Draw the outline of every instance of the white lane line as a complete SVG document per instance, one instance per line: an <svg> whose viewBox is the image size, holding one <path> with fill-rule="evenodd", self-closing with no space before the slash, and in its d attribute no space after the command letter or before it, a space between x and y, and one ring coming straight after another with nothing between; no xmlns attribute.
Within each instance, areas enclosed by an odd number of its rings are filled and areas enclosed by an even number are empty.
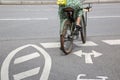
<svg viewBox="0 0 120 80"><path fill-rule="evenodd" d="M40 69L40 67L33 69L23 72L13 75L14 79L15 80L20 80L28 77L33 76L39 73Z"/></svg>
<svg viewBox="0 0 120 80"><path fill-rule="evenodd" d="M60 47L60 42L50 42L46 43L39 43L45 48L56 48ZM84 44L80 41L76 42L74 42L75 45L80 46L97 46L99 45L91 41L86 41L86 43Z"/></svg>
<svg viewBox="0 0 120 80"><path fill-rule="evenodd" d="M118 40L102 40L103 42L109 45L120 45L120 39L116 39Z"/></svg>
<svg viewBox="0 0 120 80"><path fill-rule="evenodd" d="M94 18L92 19L96 18L94 19L99 18L120 18L120 16L91 16L87 18Z"/></svg>
<svg viewBox="0 0 120 80"><path fill-rule="evenodd" d="M27 21L32 20L48 20L48 18L2 18L4 19L0 18L0 21L18 21L16 20L20 21L25 20Z"/></svg>
<svg viewBox="0 0 120 80"><path fill-rule="evenodd" d="M84 45L83 43L79 41L80 42L76 42L74 43L78 46L97 46L99 45L94 42L90 41L86 41L86 43Z"/></svg>
<svg viewBox="0 0 120 80"><path fill-rule="evenodd" d="M51 42L47 43L39 43L45 48L56 48L60 47L60 42Z"/></svg>
<svg viewBox="0 0 120 80"><path fill-rule="evenodd" d="M16 59L15 58L14 64L18 64L32 59L35 58L39 57L41 55L37 52L36 52L34 53L33 53L29 55L23 56Z"/></svg>

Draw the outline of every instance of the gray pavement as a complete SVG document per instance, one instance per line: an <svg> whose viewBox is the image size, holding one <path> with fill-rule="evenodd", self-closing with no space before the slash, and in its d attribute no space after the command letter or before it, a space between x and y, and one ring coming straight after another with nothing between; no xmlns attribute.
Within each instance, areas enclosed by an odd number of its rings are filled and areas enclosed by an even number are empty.
<svg viewBox="0 0 120 80"><path fill-rule="evenodd" d="M0 10L0 25L1 23L0 30L0 80L55 80L120 80L120 62L119 64L120 58L119 54L120 52L120 34L119 30L120 30L119 24L120 18L120 13L119 9L120 9L119 3L117 4L103 4L91 5L93 6L93 10L92 11L88 13L87 39L87 43L85 44L81 44L80 39L79 40L75 40L74 45L74 47L72 53L68 55L64 55L64 53L58 48L60 47L59 40L59 19L57 14L58 6L56 5L31 5L10 5L1 5Z"/></svg>
<svg viewBox="0 0 120 80"><path fill-rule="evenodd" d="M1 26L0 29L0 40L18 39L37 38L59 37L59 21L58 10L58 6L56 5L46 5L48 6L42 5L35 5L37 6L31 5L11 5L7 6L5 5L1 5L0 10L1 8L0 13L1 13L0 16L1 20L0 21ZM87 35L90 36L96 36L113 35L120 35L120 31L119 33L120 28L119 25L120 25L119 20L119 16L120 12L119 10L120 8L119 3L117 4L105 4L91 5L93 6L93 10L92 11L88 13L88 18ZM10 14L5 14L8 13Z"/></svg>

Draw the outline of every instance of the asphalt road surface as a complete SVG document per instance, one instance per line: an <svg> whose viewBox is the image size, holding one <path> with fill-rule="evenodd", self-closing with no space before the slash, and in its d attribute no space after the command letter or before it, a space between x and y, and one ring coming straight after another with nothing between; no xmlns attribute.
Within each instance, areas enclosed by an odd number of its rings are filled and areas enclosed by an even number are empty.
<svg viewBox="0 0 120 80"><path fill-rule="evenodd" d="M59 17L57 13L58 11L58 6L56 5L0 5L0 80L120 80L120 45L120 10L120 3L115 3L117 4L93 4L92 7L93 7L92 11L88 13L87 37L87 41L86 44L82 44L80 40L80 39L74 41L74 47L72 53L68 55L64 55L64 53L59 49L60 45L59 40Z"/></svg>

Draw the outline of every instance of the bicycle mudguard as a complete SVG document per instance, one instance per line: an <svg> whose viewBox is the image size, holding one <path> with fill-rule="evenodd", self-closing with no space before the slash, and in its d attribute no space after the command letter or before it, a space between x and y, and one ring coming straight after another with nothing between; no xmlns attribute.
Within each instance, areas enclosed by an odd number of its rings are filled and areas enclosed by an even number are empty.
<svg viewBox="0 0 120 80"><path fill-rule="evenodd" d="M61 24L60 29L60 34L61 36L64 28L64 23L69 19L65 19L59 24Z"/></svg>

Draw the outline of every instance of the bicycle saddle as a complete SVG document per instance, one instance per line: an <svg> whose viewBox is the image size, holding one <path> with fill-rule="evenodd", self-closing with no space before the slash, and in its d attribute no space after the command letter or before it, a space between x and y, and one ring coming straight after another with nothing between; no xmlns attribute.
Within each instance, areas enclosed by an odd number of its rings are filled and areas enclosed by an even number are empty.
<svg viewBox="0 0 120 80"><path fill-rule="evenodd" d="M70 12L69 11L71 12L75 10L74 9L70 7L69 7L62 9L66 12Z"/></svg>

